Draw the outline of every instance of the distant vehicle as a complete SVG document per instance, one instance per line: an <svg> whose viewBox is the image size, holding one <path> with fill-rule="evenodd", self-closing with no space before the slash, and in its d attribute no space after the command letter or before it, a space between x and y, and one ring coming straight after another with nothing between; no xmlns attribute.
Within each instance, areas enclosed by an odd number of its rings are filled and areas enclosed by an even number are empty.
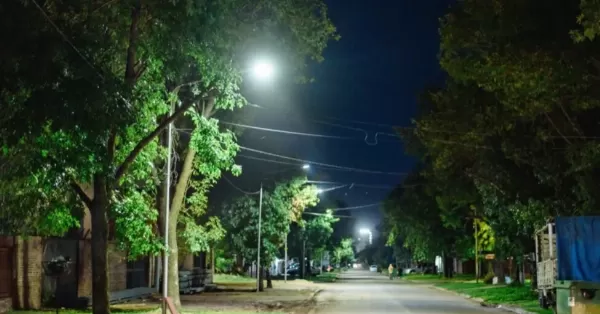
<svg viewBox="0 0 600 314"><path fill-rule="evenodd" d="M371 265L369 269L370 272L377 272L378 268L377 265Z"/></svg>

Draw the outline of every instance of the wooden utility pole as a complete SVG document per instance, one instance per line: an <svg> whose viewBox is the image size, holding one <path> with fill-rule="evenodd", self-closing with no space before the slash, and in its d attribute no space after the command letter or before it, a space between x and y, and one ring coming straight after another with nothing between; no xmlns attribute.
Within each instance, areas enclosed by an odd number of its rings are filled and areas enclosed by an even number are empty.
<svg viewBox="0 0 600 314"><path fill-rule="evenodd" d="M476 279L476 283L480 282L479 281L479 260L478 233L478 225L475 217L474 221L475 235L475 261Z"/></svg>

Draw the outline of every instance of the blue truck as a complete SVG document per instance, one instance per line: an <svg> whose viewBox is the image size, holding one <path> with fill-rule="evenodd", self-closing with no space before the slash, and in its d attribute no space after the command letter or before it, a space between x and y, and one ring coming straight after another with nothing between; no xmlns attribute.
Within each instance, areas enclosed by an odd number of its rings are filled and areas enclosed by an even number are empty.
<svg viewBox="0 0 600 314"><path fill-rule="evenodd" d="M539 297L540 307L547 309L552 309L554 313L563 314L569 313L573 314L584 313L600 313L600 293L596 296L596 292L600 287L600 216L578 216L576 217L558 217L536 232L535 237L537 276L537 289Z"/></svg>

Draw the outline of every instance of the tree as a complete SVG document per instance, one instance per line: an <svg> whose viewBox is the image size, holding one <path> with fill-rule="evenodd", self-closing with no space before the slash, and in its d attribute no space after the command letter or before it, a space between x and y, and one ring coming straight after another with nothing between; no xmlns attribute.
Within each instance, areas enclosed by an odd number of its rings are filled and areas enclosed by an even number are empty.
<svg viewBox="0 0 600 314"><path fill-rule="evenodd" d="M322 258L326 250L330 245L331 238L334 230L333 227L335 223L339 221L339 218L334 217L332 210L326 210L326 212L306 220L303 224L303 240L306 241L306 250L319 256ZM312 254L308 254L310 257Z"/></svg>
<svg viewBox="0 0 600 314"><path fill-rule="evenodd" d="M289 231L290 224L301 215L305 208L316 205L318 201L318 195L316 187L305 183L307 178L296 178L288 182L276 184L272 192L263 189L263 198L261 222L261 265L258 265L261 270L269 265L277 256L280 247L284 244L285 236ZM259 210L259 200L257 196L247 195L234 200L232 203L223 205L222 216L225 228L228 232L227 239L235 250L241 253L247 260L256 260L257 254ZM271 287L270 276L267 272L268 287ZM261 277L259 289L263 291L263 281Z"/></svg>
<svg viewBox="0 0 600 314"><path fill-rule="evenodd" d="M343 267L349 263L353 262L355 258L355 254L353 246L353 240L350 238L344 238L340 243L336 245L333 251L333 262Z"/></svg>
<svg viewBox="0 0 600 314"><path fill-rule="evenodd" d="M598 15L594 13L595 5L588 1L559 3L536 1L483 2L467 0L454 5L441 21L441 42L440 63L449 76L443 88L429 90L422 97L414 130L401 132L408 151L418 156L425 167L418 171L421 181L405 181L404 186L423 185L410 194L401 192L393 198L398 200L387 209L394 222L388 229L392 241L397 234L414 253L425 256L441 249L432 241L431 234L443 232L448 242L443 244L444 253L453 246L456 254L471 240L463 236L471 233L464 227L478 221L486 221L485 230L493 230L494 250L498 258L519 257L531 250L533 230L552 216L597 212L598 198L593 192L598 186L597 176L592 168L597 165L598 145L590 140L599 133L593 121L597 119L600 99L595 88L600 67L595 57L600 46L594 41L597 27L593 24ZM406 216L419 218L410 221Z"/></svg>
<svg viewBox="0 0 600 314"><path fill-rule="evenodd" d="M273 48L294 52L289 54L291 61L303 61L307 55L318 59L328 40L335 36L335 29L329 21L322 2L275 1L260 1L247 5L242 1L222 1L210 3L147 1L89 2L85 4L57 0L44 2L43 6L27 1L2 4L2 26L8 29L18 29L20 41L3 48L2 84L5 88L0 95L5 113L1 129L4 157L13 163L23 159L27 161L6 176L9 188L24 181L32 171L43 170L45 182L20 185L22 189L38 190L39 186L53 187L36 203L40 213L34 217L48 216L62 206L47 206L49 194L66 195L65 202L74 200L68 195L77 195L91 211L92 223L94 313L109 313L106 268L106 254L109 215L119 219L116 235L128 235L125 241L146 239L157 216L153 211L151 191L145 190L139 183L152 177L150 164L158 158L161 151L156 144L156 138L168 124L187 112L215 103L224 107L235 105L240 100L231 89L239 78L240 64L230 62L238 49L251 46L257 40L265 42L284 34L287 40L272 40ZM151 243L125 244L135 252L131 256L161 250L158 240ZM136 219L123 219L125 214L135 217L149 216L150 223ZM14 16L21 16L29 20L28 25L21 25ZM133 233L125 230L134 230L147 236L131 237ZM171 115L168 110L180 102Z"/></svg>

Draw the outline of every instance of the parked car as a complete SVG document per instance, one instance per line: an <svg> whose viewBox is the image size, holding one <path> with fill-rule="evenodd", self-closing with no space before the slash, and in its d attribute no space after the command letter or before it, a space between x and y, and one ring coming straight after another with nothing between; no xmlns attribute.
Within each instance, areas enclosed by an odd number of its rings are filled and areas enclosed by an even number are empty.
<svg viewBox="0 0 600 314"><path fill-rule="evenodd" d="M377 265L371 265L369 269L370 272L377 272L378 268Z"/></svg>

